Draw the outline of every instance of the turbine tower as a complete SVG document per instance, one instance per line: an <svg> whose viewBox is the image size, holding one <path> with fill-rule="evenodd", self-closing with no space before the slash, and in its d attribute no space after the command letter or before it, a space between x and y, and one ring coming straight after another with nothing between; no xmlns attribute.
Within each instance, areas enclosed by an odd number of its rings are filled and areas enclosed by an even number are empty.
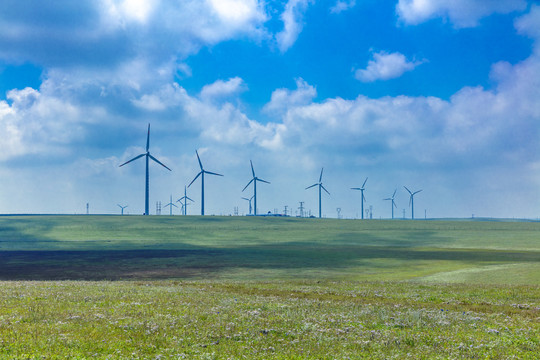
<svg viewBox="0 0 540 360"><path fill-rule="evenodd" d="M254 215L257 215L257 189L256 185L257 181L265 183L270 184L270 182L264 180L257 177L256 177L253 166L252 162L250 159L251 168L253 177L252 178L244 188L242 192L253 182L254 190L254 194L252 198L254 199Z"/></svg>
<svg viewBox="0 0 540 360"><path fill-rule="evenodd" d="M165 207L169 206L170 208L170 216L174 215L172 213L172 208L173 206L176 207L178 206L176 205L172 202L172 195L170 195L170 202L163 207Z"/></svg>
<svg viewBox="0 0 540 360"><path fill-rule="evenodd" d="M187 202L188 200L194 202L194 200L193 200L187 196L187 190L185 185L185 187L184 196L177 200L177 202L180 202L182 206L182 211L184 216L187 215ZM182 201L183 199L183 203Z"/></svg>
<svg viewBox="0 0 540 360"><path fill-rule="evenodd" d="M241 198L249 202L249 215L251 215L252 211L252 200L254 197L253 195L251 198L247 198L243 197Z"/></svg>
<svg viewBox="0 0 540 360"><path fill-rule="evenodd" d="M323 169L322 167L320 175L319 182L305 188L308 189L317 186L319 187L319 218L323 217L322 216L321 205L321 189L323 189L329 196L330 194L323 185L322 182Z"/></svg>
<svg viewBox="0 0 540 360"><path fill-rule="evenodd" d="M124 215L124 209L128 207L128 205L124 206L122 206L118 204L117 204L121 209L121 215Z"/></svg>
<svg viewBox="0 0 540 360"><path fill-rule="evenodd" d="M204 215L204 175L206 174L219 176L223 176L224 175L212 172L211 172L204 170L202 163L198 154L197 149L196 152L197 157L200 167L201 170L191 182L188 186L189 188L191 185L200 175L201 177L201 215Z"/></svg>
<svg viewBox="0 0 540 360"><path fill-rule="evenodd" d="M146 146L146 152L137 156L126 162L120 165L119 168L127 164L144 156L146 161L146 165L145 198L145 210L144 215L149 215L149 159L151 159L170 171L172 170L162 163L150 154L149 149L150 125L148 123L147 141Z"/></svg>
<svg viewBox="0 0 540 360"><path fill-rule="evenodd" d="M352 188L350 189L362 191L361 192L361 219L364 219L364 202L366 202L366 199L364 195L365 185L367 181L367 176L364 182L360 188Z"/></svg>
<svg viewBox="0 0 540 360"><path fill-rule="evenodd" d="M411 192L408 188L404 186L404 188L408 191L410 195L410 199L409 206L411 206L411 217L414 221L414 195L422 191L423 190L414 191L416 192Z"/></svg>
<svg viewBox="0 0 540 360"><path fill-rule="evenodd" d="M397 209L397 207L394 200L396 192L397 192L397 189L396 189L393 194L391 198L387 198L382 200L387 200L391 201L392 215L392 219L394 219L394 207L396 207Z"/></svg>

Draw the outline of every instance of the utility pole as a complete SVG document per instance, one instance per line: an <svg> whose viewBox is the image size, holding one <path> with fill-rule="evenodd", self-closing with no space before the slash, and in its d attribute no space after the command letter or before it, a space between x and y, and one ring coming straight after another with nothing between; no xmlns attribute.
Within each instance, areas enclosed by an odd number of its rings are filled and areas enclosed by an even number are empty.
<svg viewBox="0 0 540 360"><path fill-rule="evenodd" d="M284 207L284 216L287 216L287 210L288 206L286 204Z"/></svg>
<svg viewBox="0 0 540 360"><path fill-rule="evenodd" d="M89 203L86 203L86 215L89 215Z"/></svg>
<svg viewBox="0 0 540 360"><path fill-rule="evenodd" d="M299 212L300 210L300 217L303 218L304 216L304 205L303 207L304 202L302 201L300 201Z"/></svg>
<svg viewBox="0 0 540 360"><path fill-rule="evenodd" d="M340 216L341 210L342 209L338 207L336 210L337 212L337 218L340 219L341 219L341 214Z"/></svg>

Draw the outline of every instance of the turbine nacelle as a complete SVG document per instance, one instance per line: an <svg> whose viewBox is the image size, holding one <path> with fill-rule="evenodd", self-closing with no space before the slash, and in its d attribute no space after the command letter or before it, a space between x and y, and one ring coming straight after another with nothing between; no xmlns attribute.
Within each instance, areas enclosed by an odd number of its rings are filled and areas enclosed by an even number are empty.
<svg viewBox="0 0 540 360"><path fill-rule="evenodd" d="M148 166L149 162L148 159L152 159L152 160L165 168L170 171L173 171L153 156L151 155L149 150L150 140L150 124L148 124L147 137L146 148L146 152L138 155L122 164L118 166L121 167L138 159L144 156L146 157L146 171L145 194L145 215L148 215L149 211L149 170Z"/></svg>
<svg viewBox="0 0 540 360"><path fill-rule="evenodd" d="M224 176L224 175L208 171L204 169L197 150L196 149L196 153L199 165L201 170L200 171L190 183L188 186L189 188L201 175L201 215L204 215L204 174L206 174L218 176Z"/></svg>
<svg viewBox="0 0 540 360"><path fill-rule="evenodd" d="M257 199L256 194L257 196L256 189L256 185L257 181L269 184L271 183L267 181L259 178L258 178L255 173L253 165L252 160L250 160L251 169L252 173L252 178L243 189L242 192L246 190L249 186L249 185L253 183L254 189L254 195L252 196L252 200L254 197L254 214L257 215Z"/></svg>
<svg viewBox="0 0 540 360"><path fill-rule="evenodd" d="M321 189L325 191L329 196L330 194L327 189L326 189L322 183L322 177L324 168L321 168L321 174L320 172L319 182L305 188L306 190L314 187L317 186L319 187L319 218L323 217L322 216L322 210L321 201L322 203L321 196Z"/></svg>

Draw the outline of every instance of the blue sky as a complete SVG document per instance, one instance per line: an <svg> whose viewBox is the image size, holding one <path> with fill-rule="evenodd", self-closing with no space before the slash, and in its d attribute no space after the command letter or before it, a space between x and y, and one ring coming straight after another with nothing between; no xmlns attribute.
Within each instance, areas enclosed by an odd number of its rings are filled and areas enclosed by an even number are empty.
<svg viewBox="0 0 540 360"><path fill-rule="evenodd" d="M540 4L536 1L514 0L384 0L272 1L242 0L173 1L151 0L58 1L51 4L7 0L0 15L0 130L3 134L0 158L0 213L83 213L88 202L93 213L119 213L117 204L128 205L127 212L137 214L144 210L144 165L142 160L121 168L117 165L144 151L146 126L151 123L151 153L173 169L172 173L152 165L150 200L153 213L156 201L167 203L171 193L176 200L197 173L196 148L207 169L226 175L206 181L206 212L216 214L245 213L248 209L241 190L250 178L249 159L253 160L258 176L271 182L258 187L259 212L297 208L301 200L314 214L318 207L316 190L304 188L317 181L321 167L325 168L323 182L332 195L323 197L323 215L335 218L338 206L344 218L360 217L360 195L349 188L360 186L366 177L366 207L372 206L374 218L390 217L389 197L396 188L397 215L411 217L405 188L424 190L415 199L415 215L433 217L540 217ZM200 184L194 183L187 194L196 201L190 212L200 208Z"/></svg>

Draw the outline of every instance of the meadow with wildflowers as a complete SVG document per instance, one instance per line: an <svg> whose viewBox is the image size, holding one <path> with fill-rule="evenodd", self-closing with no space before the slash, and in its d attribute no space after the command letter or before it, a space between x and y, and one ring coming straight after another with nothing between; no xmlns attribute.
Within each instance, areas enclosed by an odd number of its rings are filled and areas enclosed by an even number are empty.
<svg viewBox="0 0 540 360"><path fill-rule="evenodd" d="M510 222L436 221L372 221L215 217L24 216L0 217L0 358L15 359L67 358L128 359L289 359L486 358L537 359L540 348L540 223Z"/></svg>

